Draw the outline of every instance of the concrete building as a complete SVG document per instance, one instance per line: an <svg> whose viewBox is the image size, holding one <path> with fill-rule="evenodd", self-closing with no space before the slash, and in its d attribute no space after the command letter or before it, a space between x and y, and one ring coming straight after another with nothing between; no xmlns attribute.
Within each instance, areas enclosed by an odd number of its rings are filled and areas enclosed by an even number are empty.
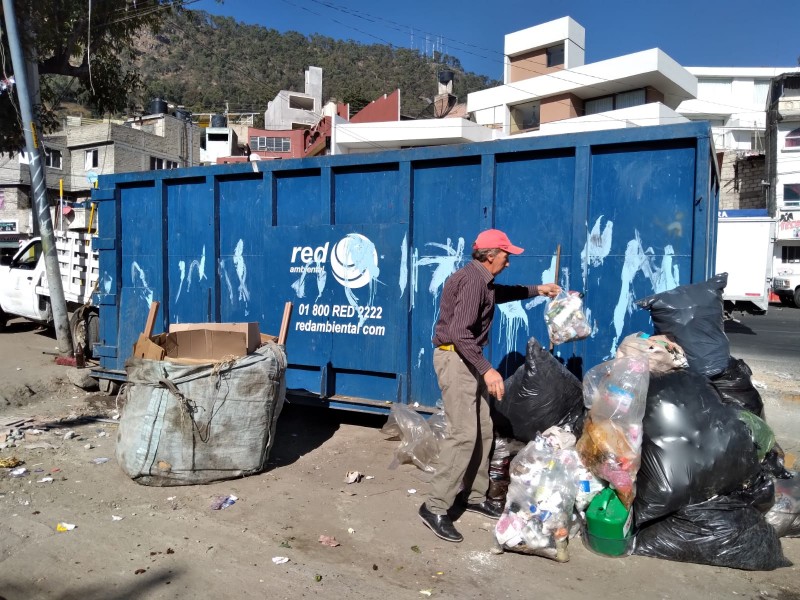
<svg viewBox="0 0 800 600"><path fill-rule="evenodd" d="M767 125L766 129L767 155L767 164L766 175L769 191L767 204L771 214L777 219L774 272L778 274L789 265L793 265L795 272L800 262L800 71L796 70L790 73L780 75L772 80L767 98Z"/></svg>
<svg viewBox="0 0 800 600"><path fill-rule="evenodd" d="M696 78L657 47L647 50L585 65L585 29L569 16L506 35L504 47L505 61L503 85L469 94L466 107L478 124L497 130L497 137L520 135L544 135L586 130L644 126L682 122L686 120L674 111L681 102L696 95Z"/></svg>
<svg viewBox="0 0 800 600"><path fill-rule="evenodd" d="M710 121L720 168L720 209L767 209L768 186L762 185L766 178L765 163L766 103L771 80L779 74L798 70L790 68L693 67L687 67L688 71L698 78L697 98L683 101L676 111L689 119Z"/></svg>
<svg viewBox="0 0 800 600"><path fill-rule="evenodd" d="M287 90L281 90L275 98L269 104L264 116L264 130L282 130L309 129L319 122L322 116L322 68L311 66L305 72L305 92L298 92Z"/></svg>
<svg viewBox="0 0 800 600"><path fill-rule="evenodd" d="M187 120L164 113L133 118L125 122L83 120L69 117L62 131L43 137L43 153L48 199L52 207L58 205L62 190L66 205L88 201L94 183L100 175L124 172L179 168L198 165L200 160L200 129ZM25 152L0 158L0 246L16 245L20 239L28 239L34 231L31 209L31 195L29 161ZM55 214L53 224L57 227L62 220Z"/></svg>

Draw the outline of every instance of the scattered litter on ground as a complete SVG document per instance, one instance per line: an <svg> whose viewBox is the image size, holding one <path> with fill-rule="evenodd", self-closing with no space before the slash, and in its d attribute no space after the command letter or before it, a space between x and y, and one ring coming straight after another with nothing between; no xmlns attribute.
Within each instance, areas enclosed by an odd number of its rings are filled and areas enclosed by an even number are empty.
<svg viewBox="0 0 800 600"><path fill-rule="evenodd" d="M432 590L428 589L423 589L425 590L420 590L420 592L419 593L424 596L428 597L432 596Z"/></svg>
<svg viewBox="0 0 800 600"><path fill-rule="evenodd" d="M99 464L103 464L109 461L109 458L103 457L98 457L89 462L91 462L91 463L99 465Z"/></svg>
<svg viewBox="0 0 800 600"><path fill-rule="evenodd" d="M335 537L324 535L320 535L319 540L320 543L327 546L334 547L340 546L340 542L336 541Z"/></svg>
<svg viewBox="0 0 800 600"><path fill-rule="evenodd" d="M63 522L59 522L56 527L57 532L62 532L71 531L75 529L77 525Z"/></svg>
<svg viewBox="0 0 800 600"><path fill-rule="evenodd" d="M314 578L315 582L321 582L322 580L322 575L317 574Z"/></svg>
<svg viewBox="0 0 800 600"><path fill-rule="evenodd" d="M276 556L272 558L272 562L277 565L282 564L289 562L289 558L287 557Z"/></svg>
<svg viewBox="0 0 800 600"><path fill-rule="evenodd" d="M410 489L409 489L406 491L410 494L414 494L418 491L416 489L412 488Z"/></svg>
<svg viewBox="0 0 800 600"><path fill-rule="evenodd" d="M28 470L24 467L20 467L10 471L10 476L13 477L21 477L27 474Z"/></svg>
<svg viewBox="0 0 800 600"><path fill-rule="evenodd" d="M347 471L344 481L345 483L350 484L360 482L363 476L359 471Z"/></svg>
<svg viewBox="0 0 800 600"><path fill-rule="evenodd" d="M411 550L415 553L421 553L421 552L420 548L416 545L412 546L411 545Z"/></svg>
<svg viewBox="0 0 800 600"><path fill-rule="evenodd" d="M77 437L77 435L75 431L68 431L63 437L64 440L68 440Z"/></svg>
<svg viewBox="0 0 800 600"><path fill-rule="evenodd" d="M229 495L227 496L219 496L215 498L210 508L213 510L219 510L224 509L234 504L238 499L238 497L234 495Z"/></svg>
<svg viewBox="0 0 800 600"><path fill-rule="evenodd" d="M54 481L53 477L51 477L47 476L49 477L45 477L37 481L37 483L51 483Z"/></svg>
<svg viewBox="0 0 800 600"><path fill-rule="evenodd" d="M5 459L0 459L0 468L13 468L23 464L23 461L13 456Z"/></svg>
<svg viewBox="0 0 800 600"><path fill-rule="evenodd" d="M95 447L93 444L89 443L84 445L84 449L89 450L93 449Z"/></svg>
<svg viewBox="0 0 800 600"><path fill-rule="evenodd" d="M351 535L355 534L355 532L354 528L350 527L352 528L348 528L348 533Z"/></svg>
<svg viewBox="0 0 800 600"><path fill-rule="evenodd" d="M368 475L364 477L364 479L369 480L371 480L375 478L374 476Z"/></svg>
<svg viewBox="0 0 800 600"><path fill-rule="evenodd" d="M119 521L123 520L124 517L115 515L112 515L112 521Z"/></svg>

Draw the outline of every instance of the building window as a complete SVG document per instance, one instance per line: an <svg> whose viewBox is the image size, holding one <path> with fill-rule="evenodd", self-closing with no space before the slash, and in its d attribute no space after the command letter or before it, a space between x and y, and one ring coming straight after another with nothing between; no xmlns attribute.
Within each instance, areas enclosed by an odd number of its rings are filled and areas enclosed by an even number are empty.
<svg viewBox="0 0 800 600"><path fill-rule="evenodd" d="M540 104L538 100L531 102L510 106L511 126L511 134L538 129L540 122Z"/></svg>
<svg viewBox="0 0 800 600"><path fill-rule="evenodd" d="M287 137L278 137L250 136L250 146L252 151L279 152L291 152L291 140Z"/></svg>
<svg viewBox="0 0 800 600"><path fill-rule="evenodd" d="M46 167L57 169L62 169L62 154L60 150L57 150L45 148L45 163Z"/></svg>
<svg viewBox="0 0 800 600"><path fill-rule="evenodd" d="M562 66L564 63L564 43L546 49L547 67L551 67Z"/></svg>
<svg viewBox="0 0 800 600"><path fill-rule="evenodd" d="M98 167L99 163L99 153L98 149L85 150L85 170L89 170Z"/></svg>
<svg viewBox="0 0 800 600"><path fill-rule="evenodd" d="M588 100L584 104L585 115L596 114L609 111L643 105L646 103L646 93L644 88Z"/></svg>
<svg viewBox="0 0 800 600"><path fill-rule="evenodd" d="M289 108L310 111L314 111L314 98L300 96L290 95L289 98Z"/></svg>
<svg viewBox="0 0 800 600"><path fill-rule="evenodd" d="M765 152L765 131L753 131L751 137L751 149L755 151L761 152Z"/></svg>
<svg viewBox="0 0 800 600"><path fill-rule="evenodd" d="M697 98L703 100L713 100L722 96L729 96L732 92L733 79L725 78L716 78L706 79L698 78L697 94Z"/></svg>
<svg viewBox="0 0 800 600"><path fill-rule="evenodd" d="M176 161L169 160L157 157L150 156L150 169L154 170L175 169L179 167Z"/></svg>
<svg viewBox="0 0 800 600"><path fill-rule="evenodd" d="M753 96L753 102L754 106L760 107L762 110L765 106L770 84L769 80L763 81L756 80L758 81L754 81Z"/></svg>
<svg viewBox="0 0 800 600"><path fill-rule="evenodd" d="M788 133L785 139L784 148L800 148L800 127Z"/></svg>
<svg viewBox="0 0 800 600"><path fill-rule="evenodd" d="M796 246L782 245L782 263L800 263L800 246Z"/></svg>
<svg viewBox="0 0 800 600"><path fill-rule="evenodd" d="M783 184L783 206L800 207L800 183L795 183L791 184Z"/></svg>

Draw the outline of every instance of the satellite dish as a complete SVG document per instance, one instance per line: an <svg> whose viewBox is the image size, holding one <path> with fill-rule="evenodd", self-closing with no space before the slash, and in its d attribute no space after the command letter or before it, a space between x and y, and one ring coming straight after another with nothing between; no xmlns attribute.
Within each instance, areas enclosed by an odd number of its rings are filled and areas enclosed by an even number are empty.
<svg viewBox="0 0 800 600"><path fill-rule="evenodd" d="M94 187L98 180L98 176L96 172L92 171L87 171L86 176L87 179L89 183L92 187Z"/></svg>

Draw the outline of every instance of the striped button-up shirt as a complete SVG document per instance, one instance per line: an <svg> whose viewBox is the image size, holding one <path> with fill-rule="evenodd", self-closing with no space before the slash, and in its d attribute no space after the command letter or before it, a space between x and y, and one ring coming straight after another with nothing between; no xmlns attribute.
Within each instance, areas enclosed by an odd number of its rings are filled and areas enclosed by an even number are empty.
<svg viewBox="0 0 800 600"><path fill-rule="evenodd" d="M479 262L473 259L471 262L453 274L446 280L441 297L439 317L434 330L433 342L434 346L453 344L461 358L483 375L492 367L483 354L483 348L487 345L494 314L495 304L524 299L537 295L538 286L511 286L495 284L493 275Z"/></svg>

